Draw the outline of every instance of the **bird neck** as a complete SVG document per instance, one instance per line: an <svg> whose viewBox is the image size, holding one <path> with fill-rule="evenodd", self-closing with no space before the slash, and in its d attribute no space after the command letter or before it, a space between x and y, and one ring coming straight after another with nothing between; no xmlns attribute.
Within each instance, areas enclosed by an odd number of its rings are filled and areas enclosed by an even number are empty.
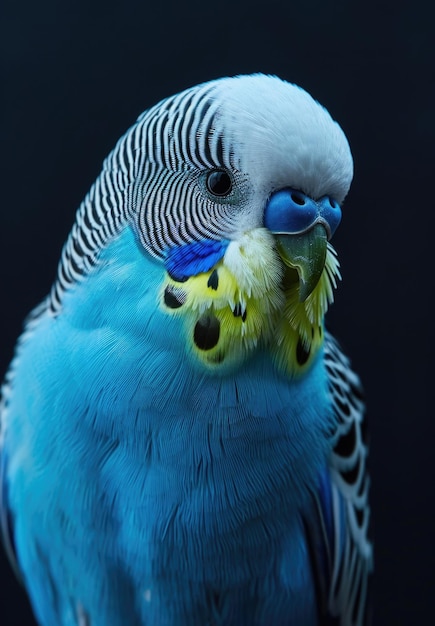
<svg viewBox="0 0 435 626"><path fill-rule="evenodd" d="M91 431L121 442L145 461L146 454L157 454L161 446L170 446L176 463L194 461L186 456L186 440L180 436L180 429L193 440L203 442L213 429L215 440L223 442L223 458L229 453L231 442L244 441L251 451L253 467L255 459L269 451L272 456L279 446L282 461L299 457L306 438L310 449L316 441L324 441L324 432L332 418L328 410L327 382L320 346L302 375L291 377L281 365L276 350L287 350L285 341L293 341L289 324L285 336L277 347L260 337L239 367L214 368L197 357L200 349L195 343L194 312L198 321L205 311L192 307L183 312L191 292L187 291L183 306L168 309L165 299L182 297L166 289L171 282L161 264L144 254L130 229L126 229L102 254L92 274L64 296L63 308L53 329L58 337L70 337L71 345L62 352L69 366L71 403L77 402L77 398L85 398L89 407L81 418L89 421ZM249 319L251 300L247 297L246 320L226 303L220 327L226 332L225 316L239 328L238 342ZM210 298L219 298L219 283L224 289L226 268L221 268L218 278L218 289L211 289ZM200 289L207 289L214 270L207 275L194 278L204 283ZM274 319L271 328L278 332L279 315L265 303ZM155 447L147 448L152 433ZM319 442L319 460L324 451ZM213 334L213 325L210 321L208 333ZM277 301L285 302L281 291ZM63 325L68 325L68 332L62 332ZM185 282L176 288L187 289ZM216 307L212 310L217 314L222 310ZM217 444L214 460L220 449ZM260 307L256 299L251 304ZM228 324L229 333L235 327Z"/></svg>

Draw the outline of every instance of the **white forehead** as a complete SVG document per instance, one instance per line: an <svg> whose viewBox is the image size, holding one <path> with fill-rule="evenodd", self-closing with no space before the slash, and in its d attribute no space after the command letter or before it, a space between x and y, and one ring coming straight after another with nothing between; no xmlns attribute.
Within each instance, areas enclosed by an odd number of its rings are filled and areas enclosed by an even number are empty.
<svg viewBox="0 0 435 626"><path fill-rule="evenodd" d="M339 203L343 200L349 189L353 174L353 162L348 142L343 132L327 111L305 91L299 87L272 76L258 74L222 79L214 82L214 88L210 95L219 101L219 115L222 131L229 139L242 169L265 185L274 187L293 186L316 198L327 194L333 196Z"/></svg>

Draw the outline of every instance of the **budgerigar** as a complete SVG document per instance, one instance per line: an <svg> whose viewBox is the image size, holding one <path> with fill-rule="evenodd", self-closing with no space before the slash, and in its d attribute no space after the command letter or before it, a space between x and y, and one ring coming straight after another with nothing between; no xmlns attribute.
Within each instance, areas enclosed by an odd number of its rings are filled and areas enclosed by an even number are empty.
<svg viewBox="0 0 435 626"><path fill-rule="evenodd" d="M338 259L330 241L341 218L341 207L353 176L353 163L346 136L327 111L304 90L277 77L258 74L216 80L189 89L148 109L118 142L80 208L63 251L52 292L28 319L4 384L1 419L2 523L5 545L28 592L37 621L43 626L359 626L367 622L368 583L372 568L372 548L369 537L367 454L360 383L335 340L324 329L324 316L339 277Z"/></svg>

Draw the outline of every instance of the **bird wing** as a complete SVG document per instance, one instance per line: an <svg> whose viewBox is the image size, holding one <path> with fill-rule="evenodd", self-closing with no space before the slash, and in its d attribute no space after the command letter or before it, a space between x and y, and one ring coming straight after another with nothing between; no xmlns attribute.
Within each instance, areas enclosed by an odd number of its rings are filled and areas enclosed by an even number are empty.
<svg viewBox="0 0 435 626"><path fill-rule="evenodd" d="M7 455L4 444L4 437L0 437L0 537L3 541L4 548L12 566L18 578L20 579L19 569L16 555L13 530L13 524L12 513L8 505L8 493L6 476L7 474ZM0 409L0 419L3 412L3 405ZM1 420L0 422L0 433L1 431Z"/></svg>
<svg viewBox="0 0 435 626"><path fill-rule="evenodd" d="M362 389L358 377L352 370L348 360L335 340L327 332L325 344L325 365L329 382L329 389L336 420L336 428L333 434L334 445L329 463L319 478L319 487L317 493L313 495L312 508L305 517L304 521L319 599L320 625L361 626L369 624L369 585L372 568L372 545L369 538L369 523L370 513L368 498L370 480L367 469L367 447Z"/></svg>
<svg viewBox="0 0 435 626"><path fill-rule="evenodd" d="M15 545L13 527L13 513L8 502L8 489L7 480L8 458L5 434L8 408L8 400L12 392L12 387L16 364L19 357L20 348L37 325L38 321L43 315L47 308L47 300L44 300L30 313L25 321L25 330L19 339L16 348L15 356L10 365L0 389L0 543L2 540L7 555L10 561L12 567L18 579L22 579L18 562Z"/></svg>

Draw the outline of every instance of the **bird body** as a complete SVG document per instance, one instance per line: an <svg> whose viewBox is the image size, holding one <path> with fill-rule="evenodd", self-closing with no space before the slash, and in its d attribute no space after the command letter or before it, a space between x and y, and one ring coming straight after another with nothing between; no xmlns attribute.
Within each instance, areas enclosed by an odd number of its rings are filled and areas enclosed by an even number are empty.
<svg viewBox="0 0 435 626"><path fill-rule="evenodd" d="M333 622L347 626L363 624L371 559L368 526L366 447L362 437L363 409L358 379L324 327L324 314L339 276L336 255L328 240L339 222L339 207L351 182L352 162L344 134L323 109L303 91L276 78L258 75L211 82L170 98L143 114L107 159L101 175L83 203L64 251L53 291L28 320L4 386L2 419L3 525L6 545L16 562L40 625L227 626L313 626Z"/></svg>

